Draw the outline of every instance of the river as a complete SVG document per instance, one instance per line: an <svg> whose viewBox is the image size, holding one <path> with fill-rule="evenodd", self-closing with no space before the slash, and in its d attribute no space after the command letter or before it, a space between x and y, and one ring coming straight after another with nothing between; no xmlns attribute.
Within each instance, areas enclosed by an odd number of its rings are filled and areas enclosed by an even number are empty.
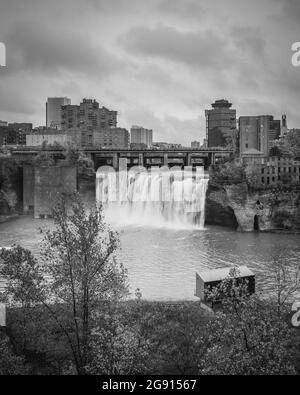
<svg viewBox="0 0 300 395"><path fill-rule="evenodd" d="M257 277L258 289L263 290L268 281L266 270L266 262L270 261L270 256L275 250L284 248L294 256L300 258L300 235L256 233L239 233L226 228L210 226L200 229L195 229L160 227L129 225L123 226L117 225L116 230L120 232L121 249L118 253L118 258L128 270L129 278L132 292L137 288L141 289L143 297L152 300L194 300L195 273L206 268L214 268L232 265L246 265L254 270ZM0 225L0 247L9 246L13 243L18 243L38 254L41 235L38 228L46 228L52 225L51 220L36 220L28 216L22 216Z"/></svg>

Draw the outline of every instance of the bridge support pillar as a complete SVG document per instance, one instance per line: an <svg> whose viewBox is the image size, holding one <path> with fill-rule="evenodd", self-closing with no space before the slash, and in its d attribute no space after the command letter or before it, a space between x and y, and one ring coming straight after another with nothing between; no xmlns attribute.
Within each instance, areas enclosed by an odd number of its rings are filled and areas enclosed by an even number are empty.
<svg viewBox="0 0 300 395"><path fill-rule="evenodd" d="M212 153L211 156L211 164L213 164L214 166L215 162L215 153Z"/></svg>
<svg viewBox="0 0 300 395"><path fill-rule="evenodd" d="M187 166L192 166L192 155L191 154L187 154Z"/></svg>
<svg viewBox="0 0 300 395"><path fill-rule="evenodd" d="M144 164L144 154L143 153L139 153L139 166L142 166L143 168Z"/></svg>
<svg viewBox="0 0 300 395"><path fill-rule="evenodd" d="M118 160L118 154L116 153L114 154L113 155L113 168L116 170L118 170L119 161Z"/></svg>
<svg viewBox="0 0 300 395"><path fill-rule="evenodd" d="M208 162L209 167L210 165L214 165L215 163L215 153L211 152L212 153L209 153L208 160L209 164Z"/></svg>
<svg viewBox="0 0 300 395"><path fill-rule="evenodd" d="M166 152L164 155L164 161L163 162L164 166L168 166L168 155Z"/></svg>

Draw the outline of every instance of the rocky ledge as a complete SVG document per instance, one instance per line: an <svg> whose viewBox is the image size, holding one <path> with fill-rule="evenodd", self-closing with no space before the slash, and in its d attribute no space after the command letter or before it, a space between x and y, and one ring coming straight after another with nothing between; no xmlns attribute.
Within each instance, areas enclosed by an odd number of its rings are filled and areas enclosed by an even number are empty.
<svg viewBox="0 0 300 395"><path fill-rule="evenodd" d="M210 181L207 193L206 204L206 224L228 226L243 232L254 231L257 223L260 231L271 232L277 231L300 232L300 187L292 186L283 186L279 188L274 188L258 190L250 190L245 182L234 184L217 184ZM260 201L260 210L257 209L257 202Z"/></svg>

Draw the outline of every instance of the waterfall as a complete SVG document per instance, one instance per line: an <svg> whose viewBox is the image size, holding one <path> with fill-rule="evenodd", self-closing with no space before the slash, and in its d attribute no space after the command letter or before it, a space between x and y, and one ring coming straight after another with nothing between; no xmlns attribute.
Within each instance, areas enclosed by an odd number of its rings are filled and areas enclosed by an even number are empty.
<svg viewBox="0 0 300 395"><path fill-rule="evenodd" d="M96 193L97 202L102 203L107 221L118 227L129 226L140 226L178 228L192 228L203 229L205 220L205 203L208 181L203 168L183 170L179 168L174 169L162 168L153 168L149 170L142 168L137 168L133 170L116 172L111 168L105 167L98 170L97 174Z"/></svg>

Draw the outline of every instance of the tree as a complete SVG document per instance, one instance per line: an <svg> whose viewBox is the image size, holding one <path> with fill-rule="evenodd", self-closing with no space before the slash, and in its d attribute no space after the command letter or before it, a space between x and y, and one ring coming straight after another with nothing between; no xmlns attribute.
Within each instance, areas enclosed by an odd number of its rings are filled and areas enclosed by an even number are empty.
<svg viewBox="0 0 300 395"><path fill-rule="evenodd" d="M106 374L111 375L117 375L124 374L128 375L145 374L148 372L148 360L151 354L151 341L142 335L141 328L138 323L132 323L125 320L121 310L125 306L119 306L119 308L113 308L113 312L110 307L107 312L101 312L97 317L98 325L92 332L91 350L92 356L88 368L89 373L100 375Z"/></svg>
<svg viewBox="0 0 300 395"><path fill-rule="evenodd" d="M88 360L91 331L95 321L95 315L104 301L115 301L125 296L127 292L126 272L121 264L117 263L115 253L119 246L118 234L108 228L104 221L101 207L96 207L87 213L78 195L72 195L69 200L64 196L60 199L53 211L55 229L45 233L42 255L44 272L48 275L49 280L48 296L57 306L68 319L65 324L52 310L54 316L67 336L72 352L77 372L84 375Z"/></svg>
<svg viewBox="0 0 300 395"><path fill-rule="evenodd" d="M104 221L101 207L96 207L88 212L77 194L67 197L62 195L53 211L54 229L44 232L44 239L42 244L41 259L38 264L29 252L18 247L10 253L3 256L4 265L8 268L5 273L9 280L9 295L16 295L22 300L22 290L25 290L24 299L25 306L32 300L37 307L42 305L52 318L60 331L65 337L70 348L75 368L78 374L85 374L90 355L91 333L96 324L96 316L103 303L117 301L127 294L127 281L126 272L121 264L116 261L115 253L119 245L118 235L107 227ZM19 261L20 270L12 268Z"/></svg>
<svg viewBox="0 0 300 395"><path fill-rule="evenodd" d="M247 291L247 284L238 284L236 270L229 278L224 281L211 294L211 300L222 300L221 304L222 308L208 324L205 332L207 337L207 351L200 364L200 374L261 375L291 374L295 373L288 347L292 334L288 325L278 315L272 304L261 300L255 295L250 296Z"/></svg>
<svg viewBox="0 0 300 395"><path fill-rule="evenodd" d="M89 158L81 152L79 155L77 162L78 168L78 172L80 174L78 175L90 177L89 176L95 177L94 163L93 163L92 159Z"/></svg>
<svg viewBox="0 0 300 395"><path fill-rule="evenodd" d="M290 130L284 138L270 149L270 155L273 156L292 158L295 158L300 157L300 135L299 131L295 130Z"/></svg>
<svg viewBox="0 0 300 395"><path fill-rule="evenodd" d="M71 145L69 145L67 149L64 154L65 154L66 162L67 162L71 165L77 165L80 155L78 149Z"/></svg>
<svg viewBox="0 0 300 395"><path fill-rule="evenodd" d="M287 309L295 300L295 296L300 290L300 266L297 257L292 255L288 250L282 246L276 246L271 253L271 258L267 263L267 268L265 276L266 282L265 288L268 293L270 298L274 300L278 316L280 317L285 313Z"/></svg>
<svg viewBox="0 0 300 395"><path fill-rule="evenodd" d="M8 339L0 337L0 375L22 375L27 373L27 369L24 362L23 358L16 355L13 351Z"/></svg>
<svg viewBox="0 0 300 395"><path fill-rule="evenodd" d="M33 165L36 166L47 166L47 167L55 165L55 162L52 156L47 152L42 151L34 157L33 161Z"/></svg>
<svg viewBox="0 0 300 395"><path fill-rule="evenodd" d="M41 298L41 291L44 279L39 270L39 266L37 261L34 257L31 252L19 246L16 246L10 250L1 250L0 257L3 262L3 265L1 265L0 276L6 279L6 287L0 294L0 300L4 302L11 307L17 307L20 314L17 317L17 325L20 331L18 338L20 339L18 347L22 352L26 351L28 332L28 325L32 318L31 313L32 309Z"/></svg>
<svg viewBox="0 0 300 395"><path fill-rule="evenodd" d="M14 210L17 204L17 196L15 190L16 184L18 183L17 166L17 162L10 158L6 158L0 161L0 214L8 214Z"/></svg>
<svg viewBox="0 0 300 395"><path fill-rule="evenodd" d="M246 181L246 166L242 163L240 163L235 160L231 160L224 163L213 165L211 167L212 174L211 175L212 181L217 182L225 182L229 183L236 182L241 182Z"/></svg>

